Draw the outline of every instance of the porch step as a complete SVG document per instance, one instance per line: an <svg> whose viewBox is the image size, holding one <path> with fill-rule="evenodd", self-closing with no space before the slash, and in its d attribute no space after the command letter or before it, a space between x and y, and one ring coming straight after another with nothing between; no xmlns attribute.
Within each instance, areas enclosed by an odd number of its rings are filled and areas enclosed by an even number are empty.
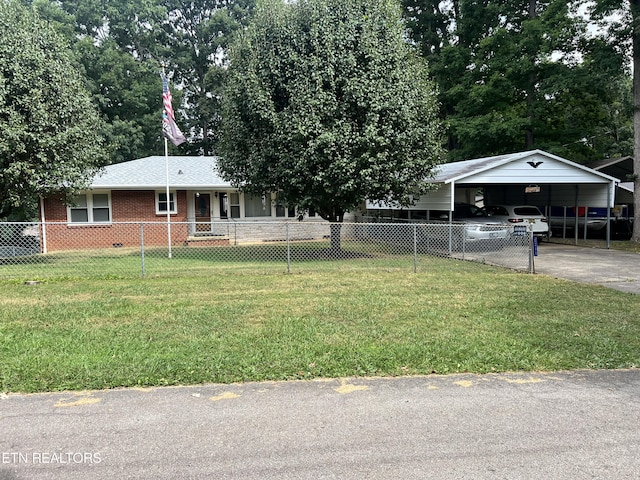
<svg viewBox="0 0 640 480"><path fill-rule="evenodd" d="M185 246L216 246L229 245L229 237L225 235L207 236L199 235L197 236L189 236L185 242Z"/></svg>

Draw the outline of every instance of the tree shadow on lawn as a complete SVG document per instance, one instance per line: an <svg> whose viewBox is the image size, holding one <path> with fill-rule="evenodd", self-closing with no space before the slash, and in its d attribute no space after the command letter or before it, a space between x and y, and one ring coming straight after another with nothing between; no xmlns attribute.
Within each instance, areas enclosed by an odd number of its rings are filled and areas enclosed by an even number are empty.
<svg viewBox="0 0 640 480"><path fill-rule="evenodd" d="M324 261L343 260L366 259L373 259L377 257L370 253L369 253L340 249L324 248L326 249L312 250L298 250L291 252L291 259L297 261Z"/></svg>
<svg viewBox="0 0 640 480"><path fill-rule="evenodd" d="M289 260L299 262L349 260L373 258L378 258L374 253L341 248L337 249L328 248L326 243L310 243L308 244L293 244L288 249L286 244L268 244L197 248L184 247L174 250L173 255L174 259L180 259L209 262L229 263L233 262L246 263L262 263L285 262ZM162 252L156 252L155 256Z"/></svg>

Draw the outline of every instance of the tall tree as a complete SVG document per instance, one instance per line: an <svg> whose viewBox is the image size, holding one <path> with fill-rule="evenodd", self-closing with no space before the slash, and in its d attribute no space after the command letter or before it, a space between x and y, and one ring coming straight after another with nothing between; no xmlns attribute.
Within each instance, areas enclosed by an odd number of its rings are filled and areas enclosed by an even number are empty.
<svg viewBox="0 0 640 480"><path fill-rule="evenodd" d="M638 221L640 213L640 0L630 0L632 23L633 64L634 72L633 82L634 108L634 159L633 163L634 167L634 206L635 218L632 237L632 241L640 242L640 221Z"/></svg>
<svg viewBox="0 0 640 480"><path fill-rule="evenodd" d="M419 45L440 88L442 112L449 124L448 148L452 159L468 158L533 148L542 148L578 161L597 158L602 154L588 140L605 130L608 106L617 99L619 82L611 80L620 77L620 61L592 61L603 58L603 45L587 40L585 20L575 10L580 4L556 0L495 0L491 1L459 0L444 3L437 0L404 0L405 14L410 23L412 37Z"/></svg>
<svg viewBox="0 0 640 480"><path fill-rule="evenodd" d="M63 38L31 10L12 0L0 1L0 133L0 218L25 209L38 196L60 192L64 195L70 195L90 181L105 159L101 134L103 125L71 57Z"/></svg>
<svg viewBox="0 0 640 480"><path fill-rule="evenodd" d="M423 181L441 157L441 124L438 119L434 85L429 81L426 66L406 43L399 5L393 0L301 0L291 3L274 0L263 4L250 26L231 50L228 86L223 97L224 106L221 169L225 178L249 193L260 194L276 191L281 203L303 209L313 209L329 222L342 222L345 212L354 209L366 198L393 201L406 206L427 188ZM331 247L338 248L339 237L334 229Z"/></svg>
<svg viewBox="0 0 640 480"><path fill-rule="evenodd" d="M161 113L161 98L162 86L160 80L158 63L154 61L141 61L118 47L114 40L109 38L96 45L91 37L84 37L76 42L74 49L81 65L94 100L108 126L106 138L113 148L109 163L117 163L162 152L163 143L160 137Z"/></svg>
<svg viewBox="0 0 640 480"><path fill-rule="evenodd" d="M166 41L160 41L164 31L152 25L158 25L167 18L165 9L150 2L139 1L120 4L115 0L67 0L60 2L49 0L33 0L32 4L43 18L64 35L71 46L78 66L106 124L105 139L111 147L109 163L116 163L162 152L163 144L160 133L161 104L160 60L167 48ZM179 91L175 97L180 100ZM147 34L147 29L154 32ZM132 14L132 9L138 13Z"/></svg>
<svg viewBox="0 0 640 480"><path fill-rule="evenodd" d="M635 219L633 229L632 240L640 243L640 221L638 221L638 212L640 212L640 0L596 0L591 11L595 17L607 21L604 30L614 46L618 49L621 56L631 56L631 62L633 70L633 112L634 140L633 144L634 188L634 211Z"/></svg>
<svg viewBox="0 0 640 480"><path fill-rule="evenodd" d="M219 138L220 94L226 68L226 46L237 30L243 28L251 14L255 0L197 0L192 2L137 0L31 0L46 17L54 22L70 39L79 62L83 67L91 90L109 126L108 141L116 146L111 162L118 162L161 152L163 143L160 135L161 87L159 74L162 64L166 65L168 75L176 88L172 89L177 120L190 140L175 150L189 154L212 154Z"/></svg>
<svg viewBox="0 0 640 480"><path fill-rule="evenodd" d="M244 28L250 17L256 0L196 0L187 3L175 0L164 0L168 13L168 21L163 24L166 35L168 51L165 55L168 63L175 72L175 81L181 83L182 103L185 114L182 119L185 129L191 133L190 143L183 148L190 154L212 155L220 136L221 103L220 97L227 66L226 51L230 41L238 30Z"/></svg>

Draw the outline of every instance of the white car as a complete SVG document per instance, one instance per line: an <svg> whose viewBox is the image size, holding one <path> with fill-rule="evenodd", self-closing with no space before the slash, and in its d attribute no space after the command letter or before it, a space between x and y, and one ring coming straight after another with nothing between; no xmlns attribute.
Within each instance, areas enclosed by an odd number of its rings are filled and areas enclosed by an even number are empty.
<svg viewBox="0 0 640 480"><path fill-rule="evenodd" d="M474 205L462 203L456 203L453 215L453 221L457 223L465 223L465 241L480 241L500 239L506 239L510 232L502 226L503 222L498 219L493 219L481 208Z"/></svg>
<svg viewBox="0 0 640 480"><path fill-rule="evenodd" d="M487 214L492 218L514 227L518 225L526 226L530 223L534 236L539 237L550 237L550 232L548 220L540 211L537 206L527 205L514 206L508 205L490 205L483 207Z"/></svg>
<svg viewBox="0 0 640 480"><path fill-rule="evenodd" d="M427 242L431 246L438 246L455 251L462 251L472 246L475 251L490 251L505 248L510 237L510 228L500 221L491 218L480 208L474 205L463 203L456 203L453 212L444 211L432 212L431 224L425 226L421 233L421 241Z"/></svg>

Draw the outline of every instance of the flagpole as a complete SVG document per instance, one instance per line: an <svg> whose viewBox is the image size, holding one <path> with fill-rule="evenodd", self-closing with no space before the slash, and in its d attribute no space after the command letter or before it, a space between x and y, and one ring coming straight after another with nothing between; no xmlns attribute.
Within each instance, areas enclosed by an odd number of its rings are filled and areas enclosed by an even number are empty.
<svg viewBox="0 0 640 480"><path fill-rule="evenodd" d="M168 249L168 258L172 258L171 226L170 221L171 210L170 209L170 194L169 171L169 164L168 145L168 141L166 137L164 138L165 158L165 165L166 187L166 194L167 216L167 227Z"/></svg>
<svg viewBox="0 0 640 480"><path fill-rule="evenodd" d="M170 213L171 213L170 206L170 191L169 168L168 141L165 135L164 140L165 166L166 192L167 223L168 258L172 258L171 234ZM162 62L162 77L165 78L165 66Z"/></svg>
<svg viewBox="0 0 640 480"><path fill-rule="evenodd" d="M165 160L166 192L167 224L168 250L168 258L172 258L171 226L170 222L171 218L171 214L169 166L168 139L177 146L185 142L187 140L176 124L173 111L172 100L167 80L165 74L165 66L163 62L161 75L163 84L163 117L162 130L164 138ZM174 205L177 205L177 198L174 198Z"/></svg>

